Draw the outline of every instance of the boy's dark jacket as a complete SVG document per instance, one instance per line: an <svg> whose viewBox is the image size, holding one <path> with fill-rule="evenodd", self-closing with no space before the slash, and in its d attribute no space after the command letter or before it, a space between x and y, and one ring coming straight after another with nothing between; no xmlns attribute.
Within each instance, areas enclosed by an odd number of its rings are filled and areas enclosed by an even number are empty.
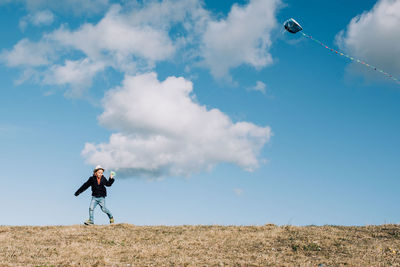
<svg viewBox="0 0 400 267"><path fill-rule="evenodd" d="M92 192L92 196L97 197L105 197L107 196L107 192L105 186L110 186L114 183L114 179L110 179L108 180L103 176L102 176L100 181L100 185L98 184L96 176L92 176L75 192L75 196L77 196L91 186Z"/></svg>

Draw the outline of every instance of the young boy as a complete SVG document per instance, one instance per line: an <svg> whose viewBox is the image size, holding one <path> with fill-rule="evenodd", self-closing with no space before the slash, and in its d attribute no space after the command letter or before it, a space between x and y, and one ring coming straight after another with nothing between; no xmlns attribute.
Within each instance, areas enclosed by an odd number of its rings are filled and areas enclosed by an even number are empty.
<svg viewBox="0 0 400 267"><path fill-rule="evenodd" d="M114 182L113 172L111 173L108 181L103 175L104 169L98 164L93 171L93 175L75 192L75 196L77 196L91 186L92 194L92 199L89 208L89 219L83 223L86 225L93 225L94 223L93 212L96 206L100 205L102 211L108 215L110 222L110 224L114 223L114 219L110 211L106 208L105 203L105 199L107 192L105 186L110 187Z"/></svg>

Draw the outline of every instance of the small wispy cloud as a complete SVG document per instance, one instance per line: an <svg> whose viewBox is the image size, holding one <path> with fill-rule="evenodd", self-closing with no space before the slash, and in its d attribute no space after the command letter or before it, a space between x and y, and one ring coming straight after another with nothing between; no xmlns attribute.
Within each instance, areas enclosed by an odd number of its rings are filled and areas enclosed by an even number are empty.
<svg viewBox="0 0 400 267"><path fill-rule="evenodd" d="M54 54L54 46L45 40L38 42L32 42L27 39L21 39L18 43L14 45L13 49L9 51L4 49L0 54L0 61L5 63L8 67L26 67L30 68L35 67L39 67L51 64L52 58L53 53Z"/></svg>
<svg viewBox="0 0 400 267"><path fill-rule="evenodd" d="M66 96L73 97L77 97L81 96L85 88L89 88L91 85L93 77L99 72L104 69L104 65L99 62L91 62L87 57L86 59L74 61L67 60L64 65L59 66L54 64L45 75L43 82L44 84L53 85L70 85L69 90L66 91Z"/></svg>
<svg viewBox="0 0 400 267"><path fill-rule="evenodd" d="M35 12L24 17L20 20L19 25L19 26L22 32L23 31L29 26L27 25L40 26L47 26L52 24L54 20L54 14L49 10L45 10L41 11Z"/></svg>
<svg viewBox="0 0 400 267"><path fill-rule="evenodd" d="M237 196L242 196L244 192L243 189L239 188L236 188L233 190L234 192Z"/></svg>
<svg viewBox="0 0 400 267"><path fill-rule="evenodd" d="M30 132L31 130L31 129L25 126L12 124L0 124L0 137L3 138L11 138L16 136L20 134L26 134Z"/></svg>
<svg viewBox="0 0 400 267"><path fill-rule="evenodd" d="M258 91L264 94L266 94L266 85L265 83L261 81L257 81L255 86L248 88L248 90L253 91Z"/></svg>
<svg viewBox="0 0 400 267"><path fill-rule="evenodd" d="M98 14L105 11L111 4L109 0L64 0L60 1L50 0L0 0L0 6L3 2L3 4L13 3L14 4L21 4L29 12L35 12L47 9L57 13L68 14L72 14L77 16L86 15L93 15Z"/></svg>

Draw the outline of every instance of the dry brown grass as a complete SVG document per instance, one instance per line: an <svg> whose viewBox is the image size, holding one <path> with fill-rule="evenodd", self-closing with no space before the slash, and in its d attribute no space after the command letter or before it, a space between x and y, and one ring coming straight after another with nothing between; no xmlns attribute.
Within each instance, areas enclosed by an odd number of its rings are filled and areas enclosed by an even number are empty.
<svg viewBox="0 0 400 267"><path fill-rule="evenodd" d="M0 226L0 266L169 266L331 266L400 266L400 225L390 225L355 227L333 226L308 226L304 227L268 225L262 226L136 226L125 224L118 224L109 226L53 226L43 227L21 226Z"/></svg>

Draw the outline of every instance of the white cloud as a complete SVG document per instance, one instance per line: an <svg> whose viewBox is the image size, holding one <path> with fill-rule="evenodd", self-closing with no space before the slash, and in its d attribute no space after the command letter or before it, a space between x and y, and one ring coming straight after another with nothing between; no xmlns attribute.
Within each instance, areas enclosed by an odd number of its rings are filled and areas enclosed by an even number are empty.
<svg viewBox="0 0 400 267"><path fill-rule="evenodd" d="M210 68L212 74L218 78L229 77L229 70L243 64L248 64L254 67L259 68L264 67L273 62L272 57L268 51L271 45L270 34L277 24L275 14L280 4L280 0L252 0L244 7L234 4L227 18L217 21L210 21L203 38L203 45L202 50L204 58L204 65Z"/></svg>
<svg viewBox="0 0 400 267"><path fill-rule="evenodd" d="M29 134L29 131L30 129L24 126L12 124L2 124L4 123L0 124L0 137L3 138L10 137L14 137L19 134Z"/></svg>
<svg viewBox="0 0 400 267"><path fill-rule="evenodd" d="M259 163L257 156L264 144L270 139L271 131L269 127L260 127L247 122L241 122L233 123L228 116L217 109L210 110L196 102L195 97L192 93L193 87L192 83L183 78L171 77L162 82L158 81L155 72L136 76L126 76L122 86L108 92L103 100L104 111L99 118L100 124L118 132L111 135L109 142L99 144L87 143L82 153L89 164L101 164L110 169L118 170L126 175L141 174L148 174L152 176L173 175L187 175L211 168L218 163L225 162L236 164L249 171L257 167Z"/></svg>
<svg viewBox="0 0 400 267"><path fill-rule="evenodd" d="M11 0L0 0L0 5L2 5L7 4L11 2Z"/></svg>
<svg viewBox="0 0 400 267"><path fill-rule="evenodd" d="M54 16L52 12L48 10L42 10L44 11L39 11L32 14L30 14L26 16L21 19L19 25L22 31L24 31L26 27L30 24L37 26L48 25L52 24L54 20Z"/></svg>
<svg viewBox="0 0 400 267"><path fill-rule="evenodd" d="M121 7L116 5L112 8L100 22L95 25L91 24L85 24L75 31L62 28L50 34L48 37L61 44L83 52L93 60L97 60L109 56L118 63L124 60L133 61L132 56L152 62L169 58L174 54L175 49L169 37L167 32L156 29L146 25L132 25L125 16L121 14ZM120 65L116 64L114 67L118 69Z"/></svg>
<svg viewBox="0 0 400 267"><path fill-rule="evenodd" d="M234 191L237 196L242 196L243 192L243 189L237 188L235 188Z"/></svg>
<svg viewBox="0 0 400 267"><path fill-rule="evenodd" d="M248 89L255 91L258 91L264 94L266 94L266 84L261 81L257 81L255 86L254 86Z"/></svg>
<svg viewBox="0 0 400 267"><path fill-rule="evenodd" d="M44 10L44 11L37 12L34 14L32 16L31 20L33 24L37 26L40 25L47 25L51 24L54 20L54 16L52 12L48 10Z"/></svg>
<svg viewBox="0 0 400 267"><path fill-rule="evenodd" d="M145 23L154 27L168 29L173 25L178 23L185 22L183 26L186 30L193 29L193 25L201 25L205 26L205 22L209 19L209 13L203 7L202 1L196 0L169 0L165 1L149 1L144 4L140 5L136 2L136 6L131 7L132 11L128 12L129 19L131 23L139 25Z"/></svg>
<svg viewBox="0 0 400 267"><path fill-rule="evenodd" d="M47 66L47 70L35 70L42 73L38 77L44 77L43 83L63 85L68 84L73 85L76 95L80 95L78 88L84 89L91 84L91 80L96 72L108 66L125 73L135 73L139 71L146 71L154 67L155 62L171 58L175 52L175 47L168 35L168 31L153 28L148 25L138 25L130 23L129 16L122 14L121 8L117 4L96 24L86 23L76 30L70 30L63 26L57 30L45 35L37 42L32 42L26 39L21 40L10 51L4 50L0 56L1 60L11 67L27 67L32 74L32 67L40 67ZM67 59L71 52L78 52L83 53L83 57L79 59ZM60 66L58 61L64 57L65 66ZM26 75L19 80L27 80Z"/></svg>
<svg viewBox="0 0 400 267"><path fill-rule="evenodd" d="M371 64L397 76L400 75L400 13L400 1L396 0L379 0L371 10L363 13L353 18L348 25L346 30L339 33L336 38L338 45L350 54Z"/></svg>
<svg viewBox="0 0 400 267"><path fill-rule="evenodd" d="M106 11L110 4L108 0L66 0L68 1L63 0L59 1L51 0L16 0L15 2L23 3L26 7L28 11L35 12L39 10L48 9L60 13L71 13L77 15L81 15L86 14L90 15L97 14Z"/></svg>
<svg viewBox="0 0 400 267"><path fill-rule="evenodd" d="M52 45L44 40L36 43L32 42L27 39L23 39L15 45L11 51L4 50L0 55L1 61L5 62L8 66L13 67L18 67L23 66L34 67L46 65L50 64L52 55L54 51Z"/></svg>
<svg viewBox="0 0 400 267"><path fill-rule="evenodd" d="M53 65L45 75L43 80L44 84L53 85L70 85L70 89L67 93L67 95L74 97L80 96L85 88L90 88L93 77L100 71L104 70L104 65L99 62L92 62L87 58L83 59L74 61L66 60L65 65Z"/></svg>
<svg viewBox="0 0 400 267"><path fill-rule="evenodd" d="M96 23L85 23L74 29L69 28L66 24L51 32L45 34L36 42L25 39L18 42L12 49L1 51L0 59L9 66L22 68L23 73L18 82L30 80L41 84L67 86L67 96L78 96L91 85L94 77L110 67L126 76L123 85L108 92L103 99L104 112L99 118L100 124L114 131L108 142L98 144L87 142L82 153L89 164L102 164L126 176L141 175L161 176L166 175L187 175L209 169L221 162L232 163L250 171L259 165L258 155L263 146L270 139L271 131L268 126L261 127L248 122L232 122L228 116L217 109L208 109L196 102L191 81L171 76L162 82L158 81L155 73L141 74L153 70L158 62L182 59L187 66L196 66L200 59L216 78L228 75L230 69L246 63L258 69L273 62L268 51L271 44L270 33L276 24L274 16L280 0L252 0L245 6L234 6L225 20L215 21L203 7L204 3L198 0L167 0L163 1L132 1L123 6L115 5ZM107 5L109 1L74 1L25 0L31 15L24 18L22 23L38 26L52 23L59 8L67 4L71 11L81 3L83 12L89 12L84 5L97 3ZM255 88L265 91L265 85L261 81ZM45 4L50 13L41 13Z"/></svg>
<svg viewBox="0 0 400 267"><path fill-rule="evenodd" d="M21 67L25 69L20 81L33 80L28 77L34 72L35 80L45 84L72 85L75 91L91 85L91 80L97 71L109 68L124 74L134 75L154 70L156 63L173 60L177 64L183 63L192 66L199 66L199 61L217 78L229 78L229 70L243 64L248 64L256 68L260 68L272 63L272 58L269 52L271 31L276 25L275 15L281 0L252 0L245 6L234 5L226 19L214 21L200 0L167 0L163 1L127 2L122 6L118 5L111 6L106 14L97 23L85 23L72 30L65 24L52 32L44 34L40 40L35 42L24 39L19 42L10 50L4 50L0 57L9 67ZM52 22L51 14L44 11L37 11L25 19L26 23L41 25ZM25 1L31 10L36 10L48 3L48 10L54 10L51 3L47 0ZM85 79L80 75L71 75L66 82L57 74L65 71L71 74L77 67L82 73L89 74ZM94 5L97 1L83 1L81 6ZM68 5L75 5L79 1L71 1ZM109 1L98 1L106 5ZM87 59L90 64L82 64ZM68 62L69 65L61 66Z"/></svg>

